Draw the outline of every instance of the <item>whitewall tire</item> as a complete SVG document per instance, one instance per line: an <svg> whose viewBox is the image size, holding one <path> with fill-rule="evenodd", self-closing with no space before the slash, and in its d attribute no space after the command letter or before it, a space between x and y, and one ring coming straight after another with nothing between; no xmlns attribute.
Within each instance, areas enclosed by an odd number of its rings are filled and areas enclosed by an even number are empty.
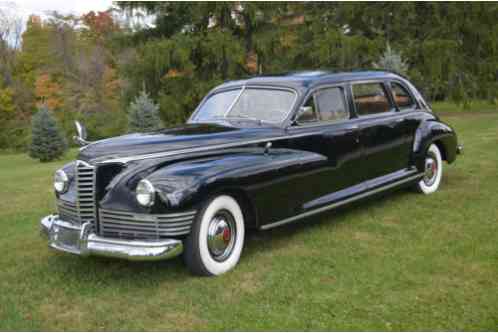
<svg viewBox="0 0 498 333"><path fill-rule="evenodd" d="M441 153L439 149L436 144L431 144L426 153L424 164L424 175L422 179L418 182L416 186L418 191L424 194L429 194L433 193L438 190L441 182L443 171L443 163Z"/></svg>
<svg viewBox="0 0 498 333"><path fill-rule="evenodd" d="M233 197L226 195L220 195L214 197L207 201L197 216L190 233L185 242L184 260L187 266L194 274L207 276L223 274L235 267L240 258L243 247L245 234L245 230L243 213L238 203Z"/></svg>

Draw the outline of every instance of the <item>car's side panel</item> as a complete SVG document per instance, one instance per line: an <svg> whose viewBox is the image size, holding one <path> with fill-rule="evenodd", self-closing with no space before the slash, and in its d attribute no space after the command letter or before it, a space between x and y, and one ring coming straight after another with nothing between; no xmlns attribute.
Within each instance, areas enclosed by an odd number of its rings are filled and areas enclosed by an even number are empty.
<svg viewBox="0 0 498 333"><path fill-rule="evenodd" d="M382 176L399 170L408 166L408 152L404 146L404 136L402 125L404 118L396 112L388 112L388 113L376 115L377 116L362 117L357 120L361 135L360 142L362 146L364 162L364 181Z"/></svg>
<svg viewBox="0 0 498 333"><path fill-rule="evenodd" d="M292 216L302 211L303 202L312 201L313 185L319 182L321 170L325 165L327 158L317 153L287 149L271 148L266 152L264 148L248 148L237 153L183 161L168 165L148 175L147 179L153 183L163 201L173 208L194 206L199 204L208 196L215 192L237 190L243 191L249 198L256 211L259 223L262 224Z"/></svg>

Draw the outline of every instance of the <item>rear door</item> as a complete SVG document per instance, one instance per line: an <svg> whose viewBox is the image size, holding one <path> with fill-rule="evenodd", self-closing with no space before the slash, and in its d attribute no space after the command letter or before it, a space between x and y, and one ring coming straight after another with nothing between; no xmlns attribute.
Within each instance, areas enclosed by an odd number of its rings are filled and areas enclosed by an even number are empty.
<svg viewBox="0 0 498 333"><path fill-rule="evenodd" d="M405 140L403 133L400 129L404 122L404 118L396 109L384 82L380 81L369 81L367 82L352 83L351 89L354 106L357 117L357 121L360 131L360 140L364 157L363 159L361 175L365 176L364 181L370 181L370 186L375 186L398 177L402 177L407 165Z"/></svg>

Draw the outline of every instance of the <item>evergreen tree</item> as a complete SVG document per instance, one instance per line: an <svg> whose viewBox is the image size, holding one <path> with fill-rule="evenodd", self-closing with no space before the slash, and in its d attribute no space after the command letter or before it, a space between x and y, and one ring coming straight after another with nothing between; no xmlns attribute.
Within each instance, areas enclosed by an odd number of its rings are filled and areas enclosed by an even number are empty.
<svg viewBox="0 0 498 333"><path fill-rule="evenodd" d="M394 50L393 51L388 43L386 50L377 63L373 63L375 67L395 72L401 74L405 75L408 71L408 66L406 62L401 58L401 55Z"/></svg>
<svg viewBox="0 0 498 333"><path fill-rule="evenodd" d="M135 99L130 105L128 113L128 126L129 132L148 132L158 130L163 127L162 121L159 116L159 106L155 104L146 92L144 88L139 96L135 98Z"/></svg>
<svg viewBox="0 0 498 333"><path fill-rule="evenodd" d="M32 158L38 159L42 162L48 162L61 157L67 149L67 142L57 125L56 119L52 115L46 106L41 106L38 111L32 118L32 142L30 147L29 154Z"/></svg>

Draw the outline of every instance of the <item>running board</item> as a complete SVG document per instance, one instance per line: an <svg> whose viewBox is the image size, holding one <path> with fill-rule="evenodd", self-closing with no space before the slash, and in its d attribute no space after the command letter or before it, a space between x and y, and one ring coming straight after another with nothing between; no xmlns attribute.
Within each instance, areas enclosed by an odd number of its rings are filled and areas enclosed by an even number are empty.
<svg viewBox="0 0 498 333"><path fill-rule="evenodd" d="M265 230L269 229L293 222L297 220L311 216L346 204L356 201L374 194L403 184L411 181L420 177L422 177L423 173L418 173L414 175L409 177L389 184L357 195L335 203L306 212L297 215L283 220L261 226L260 229Z"/></svg>

